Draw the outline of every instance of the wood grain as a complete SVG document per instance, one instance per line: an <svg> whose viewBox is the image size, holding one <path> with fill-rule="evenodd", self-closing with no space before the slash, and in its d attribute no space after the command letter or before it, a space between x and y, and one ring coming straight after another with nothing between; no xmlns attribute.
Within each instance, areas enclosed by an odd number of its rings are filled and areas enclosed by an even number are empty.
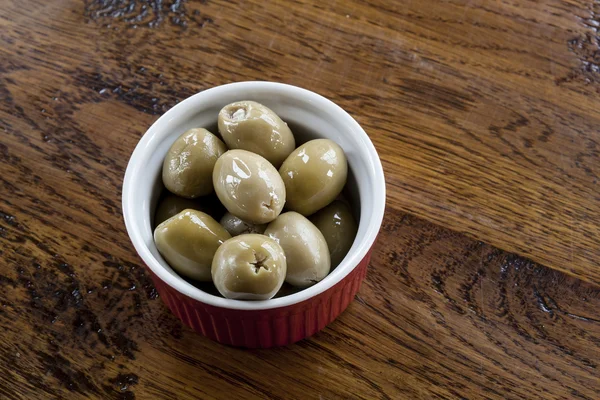
<svg viewBox="0 0 600 400"><path fill-rule="evenodd" d="M600 5L592 0L361 2L278 1L274 2L65 0L58 2L27 0L0 4L0 398L523 398L592 399L599 398L600 306L600 197L598 187L600 104L600 52L598 32ZM120 207L121 183L128 157L146 128L161 114L183 98L214 85L254 78L287 82L319 92L346 108L368 131L383 160L388 187L388 211L366 282L359 297L337 321L313 338L290 347L266 351L247 351L219 346L182 327L161 302L135 254L124 229Z"/></svg>
<svg viewBox="0 0 600 400"><path fill-rule="evenodd" d="M2 87L8 97L3 108L8 135L35 129L29 140L43 148L63 145L63 159L55 161L57 168L77 170L79 162L64 155L73 150L61 139L84 129L99 147L118 137L115 156L126 158L137 138L155 117L188 95L217 84L247 79L268 79L299 85L327 95L354 115L369 132L382 156L390 188L389 205L599 284L600 199L598 185L600 107L599 90L598 3L592 0L497 3L493 1L395 2L335 2L325 6L317 2L271 2L268 7L259 2L174 2L172 8L166 3L96 0L81 2L29 2L3 5ZM99 160L114 154L95 154Z"/></svg>
<svg viewBox="0 0 600 400"><path fill-rule="evenodd" d="M160 302L133 254L125 249L114 249L110 255L99 246L68 234L66 240L73 253L50 255L67 245L52 243L53 229L40 229L22 210L15 208L17 216L2 215L2 246L15 251L2 253L3 270L0 348L0 395L4 398L158 398L271 398L275 399L338 398L474 398L545 398L594 399L600 397L600 320L596 317L600 302L599 288L410 216L393 211L389 212L365 282L357 299L341 317L315 337L285 348L248 351L218 345L182 326Z"/></svg>

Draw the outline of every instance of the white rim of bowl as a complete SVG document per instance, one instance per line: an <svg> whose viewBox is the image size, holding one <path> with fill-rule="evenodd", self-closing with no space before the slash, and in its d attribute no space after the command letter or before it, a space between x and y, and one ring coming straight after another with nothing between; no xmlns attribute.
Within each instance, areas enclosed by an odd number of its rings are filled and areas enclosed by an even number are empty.
<svg viewBox="0 0 600 400"><path fill-rule="evenodd" d="M122 195L123 214L127 232L139 256L158 278L179 292L202 303L216 307L240 310L262 310L286 307L305 301L322 293L336 285L357 267L375 242L383 220L386 199L385 182L381 161L371 140L359 124L342 108L328 99L314 92L288 84L260 81L247 81L227 84L210 88L191 96L174 106L153 123L139 141L131 156L124 177ZM373 184L375 194L371 216L363 241L349 253L339 266L325 279L317 284L293 294L279 298L257 301L236 300L221 298L202 291L183 279L168 272L151 253L149 248L145 245L140 226L133 223L131 216L136 205L131 200L134 187L131 182L141 166L139 160L144 158L144 149L153 138L158 126L170 122L186 109L202 107L203 99L230 91L238 91L242 87L246 89L269 89L280 93L287 92L295 98L301 98L333 113L351 125L358 134L369 156L370 175L375 178Z"/></svg>

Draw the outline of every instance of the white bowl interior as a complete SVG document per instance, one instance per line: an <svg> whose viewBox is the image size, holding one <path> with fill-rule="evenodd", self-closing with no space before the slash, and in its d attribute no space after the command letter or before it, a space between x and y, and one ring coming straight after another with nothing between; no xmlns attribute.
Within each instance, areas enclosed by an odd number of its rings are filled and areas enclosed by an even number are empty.
<svg viewBox="0 0 600 400"><path fill-rule="evenodd" d="M201 92L185 100L171 109L155 122L142 138L133 153L126 171L123 187L123 212L127 229L135 248L143 260L162 280L182 293L205 303L220 307L254 310L288 306L310 298L334 285L346 276L363 258L373 243L382 222L385 204L385 185L382 167L374 147L364 131L353 118L332 102L312 92L289 85L267 82L241 82L221 86ZM350 175L346 194L356 209L356 216L359 221L359 229L354 244L342 262L324 280L309 288L287 296L263 301L246 301L225 299L207 293L197 288L176 274L160 255L153 241L152 220L157 201L164 187L161 180L162 161L170 146L179 135L189 129L197 127L214 127L218 113L224 105L240 100L253 100L264 104L275 112L290 125L299 143L318 137L331 139L340 145L346 153L350 169Z"/></svg>

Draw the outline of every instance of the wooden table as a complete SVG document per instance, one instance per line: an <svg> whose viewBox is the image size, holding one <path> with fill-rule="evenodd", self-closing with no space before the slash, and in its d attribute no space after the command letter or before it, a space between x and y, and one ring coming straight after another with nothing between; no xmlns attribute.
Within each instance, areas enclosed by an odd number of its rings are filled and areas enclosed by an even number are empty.
<svg viewBox="0 0 600 400"><path fill-rule="evenodd" d="M0 399L95 398L133 399L180 398L364 399L500 398L600 399L600 4L597 0L443 1L278 1L20 0L0 4ZM325 95L350 112L369 133L384 163L389 196L383 228L361 293L343 315L318 335L289 347L266 350L244 350L217 345L182 326L159 299L126 234L120 208L121 183L128 158L141 135L159 115L187 96L212 86L240 80L273 80L301 86Z"/></svg>

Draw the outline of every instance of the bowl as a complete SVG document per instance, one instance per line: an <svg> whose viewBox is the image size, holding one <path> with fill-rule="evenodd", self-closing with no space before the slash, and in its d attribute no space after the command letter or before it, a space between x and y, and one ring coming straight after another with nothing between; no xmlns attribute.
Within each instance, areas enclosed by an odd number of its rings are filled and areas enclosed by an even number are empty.
<svg viewBox="0 0 600 400"><path fill-rule="evenodd" d="M326 98L307 90L285 84L270 82L240 82L220 86L205 90L186 99L169 110L154 123L142 137L132 154L125 174L122 193L122 205L126 229L137 252L149 271L160 297L172 312L187 325L209 338L225 344L250 348L263 348L290 344L312 335L322 329L344 311L353 299L365 277L372 249L381 226L385 205L385 181L381 163L374 146L363 129L347 112ZM217 115L224 105L240 100L252 100L265 104L289 124L299 144L318 137L331 139L340 145L346 153L349 167L348 190L345 194L353 205L359 226L356 238L346 257L325 279L313 286L293 294L264 301L250 301L226 299L204 292L177 275L160 255L153 241L152 219L155 207L162 190L161 172L163 159L174 140L183 132L194 127L206 127L216 134Z"/></svg>

